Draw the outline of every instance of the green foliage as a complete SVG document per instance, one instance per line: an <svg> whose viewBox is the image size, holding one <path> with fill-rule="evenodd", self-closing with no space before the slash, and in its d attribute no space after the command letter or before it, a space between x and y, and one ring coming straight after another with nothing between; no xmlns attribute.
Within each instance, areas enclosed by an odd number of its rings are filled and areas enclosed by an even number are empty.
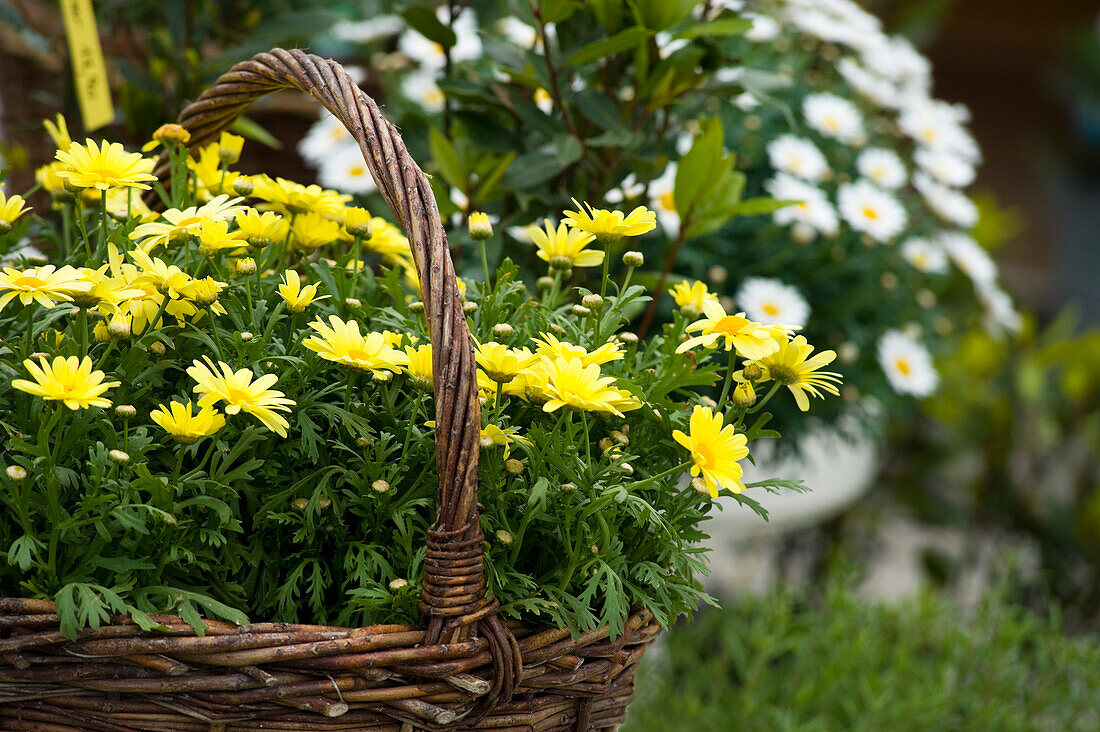
<svg viewBox="0 0 1100 732"><path fill-rule="evenodd" d="M779 589L761 597L743 596L722 610L704 612L668 633L665 647L653 649L643 658L636 694L623 730L813 730L870 729L910 730L1031 729L1090 730L1100 725L1096 700L1100 690L1100 637L1067 638L1055 607L1047 618L1018 606L1002 591L988 593L976 608L964 612L941 597L929 593L894 606L866 602L844 587L833 586L817 602L803 592Z"/></svg>

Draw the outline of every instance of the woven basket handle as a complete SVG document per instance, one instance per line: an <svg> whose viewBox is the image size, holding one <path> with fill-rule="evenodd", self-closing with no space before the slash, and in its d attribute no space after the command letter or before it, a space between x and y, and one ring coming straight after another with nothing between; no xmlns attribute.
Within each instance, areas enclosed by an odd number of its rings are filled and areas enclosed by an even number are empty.
<svg viewBox="0 0 1100 732"><path fill-rule="evenodd" d="M428 179L409 154L397 130L381 114L375 102L360 90L339 64L301 51L276 49L236 65L182 112L178 122L190 131L192 147L212 143L254 100L279 89L294 88L312 95L340 121L355 138L379 190L409 238L422 289L433 352L434 389L436 405L436 458L439 481L439 508L434 525L428 532L421 607L428 616L428 643L451 642L481 631L489 637L499 663L509 666L507 655L518 661L518 647L496 617L497 603L487 597L484 580L482 538L478 522L477 483L480 420L475 364L468 327L458 295L458 286L446 236ZM516 669L503 669L503 685L507 687Z"/></svg>

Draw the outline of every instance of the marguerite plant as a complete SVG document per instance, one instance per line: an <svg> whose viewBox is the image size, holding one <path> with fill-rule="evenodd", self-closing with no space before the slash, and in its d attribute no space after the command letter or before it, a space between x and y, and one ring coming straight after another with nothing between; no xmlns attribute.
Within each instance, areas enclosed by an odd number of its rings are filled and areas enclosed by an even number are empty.
<svg viewBox="0 0 1100 732"><path fill-rule="evenodd" d="M107 143L73 144L57 155L63 166L82 165L94 146L105 169L87 177L56 170L70 185L52 190L55 211L45 218L20 209L23 241L48 252L50 263L34 265L16 256L0 277L0 422L4 426L0 537L0 593L55 599L66 634L117 611L148 627L151 613L173 612L195 625L204 616L352 625L415 621L424 560L423 535L436 512L432 351L408 241L395 225L350 204L344 192L230 170L241 149L231 137L189 152L178 129L167 125L154 140L169 160L167 186L146 177L154 161ZM654 212L640 205L626 213L577 200L572 209L547 210L532 235L539 243L546 276L528 286L507 258L484 281L466 280L460 290L474 341L482 410L479 492L489 588L506 616L548 619L579 633L606 626L615 637L632 609L646 608L665 624L707 599L701 588L700 526L723 493L762 513L752 494L796 481L743 482L743 467L757 438L769 437L767 405L788 399L804 410L838 390L830 351L814 352L794 323L754 321L744 313L728 313L704 287L678 291L684 312L643 338L626 329L650 296L634 279L644 255L611 250L624 239L640 243L656 226ZM488 243L496 237L490 219L471 212L471 238ZM571 283L572 270L601 267L606 274L591 290ZM149 208L129 190L150 185L159 199ZM20 244L14 228L0 236L5 254ZM120 190L127 205L117 211L107 203ZM789 301L777 315L799 313ZM230 194L214 180L233 180Z"/></svg>

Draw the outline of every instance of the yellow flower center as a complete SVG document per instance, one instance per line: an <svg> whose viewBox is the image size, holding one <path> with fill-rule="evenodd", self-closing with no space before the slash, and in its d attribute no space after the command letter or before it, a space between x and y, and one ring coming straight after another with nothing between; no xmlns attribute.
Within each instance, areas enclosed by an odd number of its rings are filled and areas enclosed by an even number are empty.
<svg viewBox="0 0 1100 732"><path fill-rule="evenodd" d="M97 177L106 180L112 180L117 176L117 171L112 168L105 168L101 167L93 169L92 174Z"/></svg>
<svg viewBox="0 0 1100 732"><path fill-rule="evenodd" d="M824 119L822 124L825 129L834 132L838 130L839 126L839 122L835 117L829 116Z"/></svg>
<svg viewBox="0 0 1100 732"><path fill-rule="evenodd" d="M673 191L669 190L660 196L660 203L663 208L668 211L675 211L675 206L674 202Z"/></svg>
<svg viewBox="0 0 1100 732"><path fill-rule="evenodd" d="M694 447L694 456L696 464L701 468L707 468L715 463L715 458L713 450L709 444L701 442L697 442Z"/></svg>
<svg viewBox="0 0 1100 732"><path fill-rule="evenodd" d="M740 332L749 321L745 318L734 315L728 315L717 320L713 327L712 332L732 335Z"/></svg>
<svg viewBox="0 0 1100 732"><path fill-rule="evenodd" d="M879 215L877 211L870 207L864 207L863 212L864 216L869 219L873 221L878 219Z"/></svg>
<svg viewBox="0 0 1100 732"><path fill-rule="evenodd" d="M360 177L366 173L366 168L360 165L356 165L349 169L348 174L354 177Z"/></svg>
<svg viewBox="0 0 1100 732"><path fill-rule="evenodd" d="M902 375L907 376L910 374L911 368L908 362L904 359L896 359L895 366L896 368Z"/></svg>
<svg viewBox="0 0 1100 732"><path fill-rule="evenodd" d="M247 405L251 403L252 399L251 395L247 391L234 387L230 387L226 389L227 402L241 406Z"/></svg>
<svg viewBox="0 0 1100 732"><path fill-rule="evenodd" d="M768 315L773 317L779 314L779 308L774 304L769 302L764 304L762 308L764 312Z"/></svg>
<svg viewBox="0 0 1100 732"><path fill-rule="evenodd" d="M349 358L359 361L368 361L372 359L374 355L373 353L364 349L356 347L347 348L347 354Z"/></svg>
<svg viewBox="0 0 1100 732"><path fill-rule="evenodd" d="M27 275L22 275L17 277L13 278L12 283L16 288L21 288L29 290L41 288L45 283L43 280L35 276Z"/></svg>

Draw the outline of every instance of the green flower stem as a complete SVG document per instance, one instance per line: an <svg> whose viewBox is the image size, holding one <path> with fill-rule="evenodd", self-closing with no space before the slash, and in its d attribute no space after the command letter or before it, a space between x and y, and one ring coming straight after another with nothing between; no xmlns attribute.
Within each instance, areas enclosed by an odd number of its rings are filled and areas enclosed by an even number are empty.
<svg viewBox="0 0 1100 732"><path fill-rule="evenodd" d="M107 224L107 194L106 190L101 190L100 229L96 253L106 252Z"/></svg>
<svg viewBox="0 0 1100 732"><path fill-rule="evenodd" d="M720 397L717 403L717 412L722 413L731 389L734 374L736 366L736 351L732 349L728 351L728 367Z"/></svg>
<svg viewBox="0 0 1100 732"><path fill-rule="evenodd" d="M548 309L553 310L557 308L557 301L562 281L562 271L556 268L553 275L553 283L544 299L544 304Z"/></svg>
<svg viewBox="0 0 1100 732"><path fill-rule="evenodd" d="M88 233L84 218L83 206L79 192L76 196L74 207L76 221L83 241L88 259L88 264L90 267L93 261L94 261Z"/></svg>
<svg viewBox="0 0 1100 732"><path fill-rule="evenodd" d="M779 381L775 381L770 389L763 399L750 409L747 410L747 414L753 414L761 410L770 400L782 385Z"/></svg>
<svg viewBox="0 0 1100 732"><path fill-rule="evenodd" d="M80 306L79 310L80 332L80 354L82 358L88 355L88 313L86 308Z"/></svg>
<svg viewBox="0 0 1100 732"><path fill-rule="evenodd" d="M586 469L591 469L592 463L589 426L586 412L582 411L581 414L583 430L584 430L584 440L586 463Z"/></svg>
<svg viewBox="0 0 1100 732"><path fill-rule="evenodd" d="M619 290L620 293L625 292L629 285L633 274L636 268L637 267L632 266L628 266L627 271L622 284Z"/></svg>
<svg viewBox="0 0 1100 732"><path fill-rule="evenodd" d="M62 521L58 481L56 475L58 456L63 439L52 439L53 446L51 452L51 469L46 476L47 500L47 514L50 524L50 533L48 541L48 557L47 572L52 577L56 577L57 559L57 554ZM56 426L60 424L64 413L67 409L62 403L58 403L46 425L40 434L48 444L51 440L51 434Z"/></svg>
<svg viewBox="0 0 1100 732"><path fill-rule="evenodd" d="M25 358L29 358L33 350L33 332L34 328L33 309L33 304L28 304L25 308L27 324L24 348Z"/></svg>
<svg viewBox="0 0 1100 732"><path fill-rule="evenodd" d="M417 426L417 422L421 405L424 395L424 390L417 388L417 396L413 403L412 411L409 423L409 426L401 453L402 457L407 455L412 435L413 428Z"/></svg>
<svg viewBox="0 0 1100 732"><path fill-rule="evenodd" d="M344 411L350 411L350 407L352 392L356 374L354 370L349 369L347 376L347 381L344 400Z"/></svg>
<svg viewBox="0 0 1100 732"><path fill-rule="evenodd" d="M491 287L491 278L487 258L486 244L487 240L481 239L479 243L481 259L485 278L485 285L487 289Z"/></svg>
<svg viewBox="0 0 1100 732"><path fill-rule="evenodd" d="M611 251L610 242L606 242L604 252L602 273L600 289L600 294L601 298L605 297L606 295L607 284L609 280Z"/></svg>
<svg viewBox="0 0 1100 732"><path fill-rule="evenodd" d="M635 491L647 486L673 474L681 473L688 469L692 466L693 462L689 460L685 462L658 474L634 483L630 486L631 491Z"/></svg>

